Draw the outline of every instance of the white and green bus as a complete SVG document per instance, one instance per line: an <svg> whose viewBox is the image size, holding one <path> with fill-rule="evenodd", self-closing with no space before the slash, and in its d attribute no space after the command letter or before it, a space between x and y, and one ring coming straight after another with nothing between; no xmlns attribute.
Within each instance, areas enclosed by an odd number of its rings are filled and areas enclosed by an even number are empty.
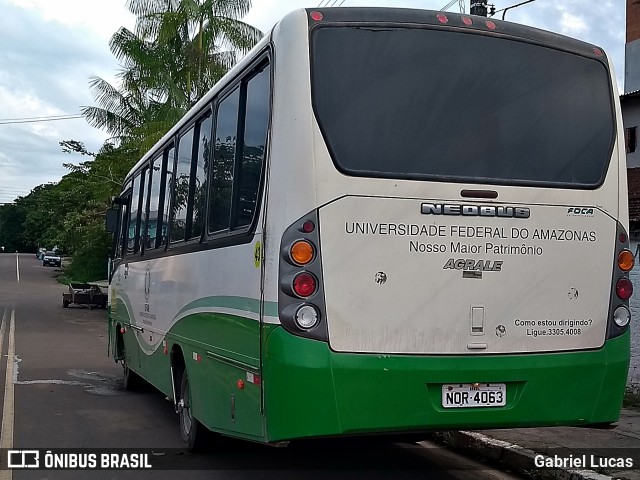
<svg viewBox="0 0 640 480"><path fill-rule="evenodd" d="M193 447L207 431L267 443L344 435L412 433L441 429L607 424L618 420L630 358L629 305L633 256L629 251L626 171L621 114L611 62L601 48L570 38L516 24L481 17L409 9L331 8L295 11L284 18L136 164L124 182L110 289L110 354L124 366L126 386L143 379L174 400L184 442Z"/></svg>

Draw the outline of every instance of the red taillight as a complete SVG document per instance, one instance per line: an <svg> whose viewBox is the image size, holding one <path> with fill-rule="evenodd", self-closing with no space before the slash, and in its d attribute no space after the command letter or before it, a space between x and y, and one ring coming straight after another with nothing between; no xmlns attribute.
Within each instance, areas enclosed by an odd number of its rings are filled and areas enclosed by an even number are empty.
<svg viewBox="0 0 640 480"><path fill-rule="evenodd" d="M631 281L627 278L622 278L617 281L616 287L616 293L618 297L622 300L628 300L632 296L633 290L633 285Z"/></svg>
<svg viewBox="0 0 640 480"><path fill-rule="evenodd" d="M293 283L293 290L295 294L301 297L308 297L314 294L317 286L315 276L305 272L302 272L295 276Z"/></svg>
<svg viewBox="0 0 640 480"><path fill-rule="evenodd" d="M622 233L619 235L619 239L620 243L626 243L627 241L627 235L624 233Z"/></svg>

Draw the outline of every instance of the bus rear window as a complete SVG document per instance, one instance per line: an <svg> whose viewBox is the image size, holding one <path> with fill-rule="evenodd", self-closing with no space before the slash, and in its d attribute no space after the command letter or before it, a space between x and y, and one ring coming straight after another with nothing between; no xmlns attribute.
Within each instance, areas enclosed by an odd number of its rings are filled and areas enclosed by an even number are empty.
<svg viewBox="0 0 640 480"><path fill-rule="evenodd" d="M424 179L478 183L536 185L576 188L595 188L603 182L612 152L615 127L609 72L599 60L519 40L478 34L419 28L381 28L369 26L331 27L316 28L312 33L312 87L314 111L337 168L346 174L373 177Z"/></svg>

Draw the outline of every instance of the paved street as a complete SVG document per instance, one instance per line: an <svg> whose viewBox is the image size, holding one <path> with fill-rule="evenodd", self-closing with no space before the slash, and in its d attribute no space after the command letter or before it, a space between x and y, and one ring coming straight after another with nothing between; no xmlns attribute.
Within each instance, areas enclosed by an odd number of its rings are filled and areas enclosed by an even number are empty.
<svg viewBox="0 0 640 480"><path fill-rule="evenodd" d="M107 356L106 311L78 306L62 309L62 297L65 288L54 280L57 269L43 266L32 254L0 254L0 317L2 321L2 362L0 370L0 391L3 405L2 448L93 448L102 450L121 447L134 449L153 448L160 455L153 464L179 469L190 469L189 478L264 478L301 477L304 470L304 478L369 478L434 478L513 478L457 457L440 448L422 448L405 444L378 443L360 441L320 442L299 444L285 449L230 441L222 451L214 450L197 455L182 450L176 415L170 402L155 390L131 393L123 391L121 384L121 367ZM11 478L21 479L82 478L175 478L176 472L167 470L139 471L48 471L0 470L0 480Z"/></svg>

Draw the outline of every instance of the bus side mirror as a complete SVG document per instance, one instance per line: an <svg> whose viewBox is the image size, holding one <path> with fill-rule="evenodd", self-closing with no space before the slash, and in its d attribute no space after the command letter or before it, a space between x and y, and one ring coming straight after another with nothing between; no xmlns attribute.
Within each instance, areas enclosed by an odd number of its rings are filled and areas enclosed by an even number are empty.
<svg viewBox="0 0 640 480"><path fill-rule="evenodd" d="M105 226L108 233L116 233L117 229L119 209L115 208L109 208L106 212Z"/></svg>

